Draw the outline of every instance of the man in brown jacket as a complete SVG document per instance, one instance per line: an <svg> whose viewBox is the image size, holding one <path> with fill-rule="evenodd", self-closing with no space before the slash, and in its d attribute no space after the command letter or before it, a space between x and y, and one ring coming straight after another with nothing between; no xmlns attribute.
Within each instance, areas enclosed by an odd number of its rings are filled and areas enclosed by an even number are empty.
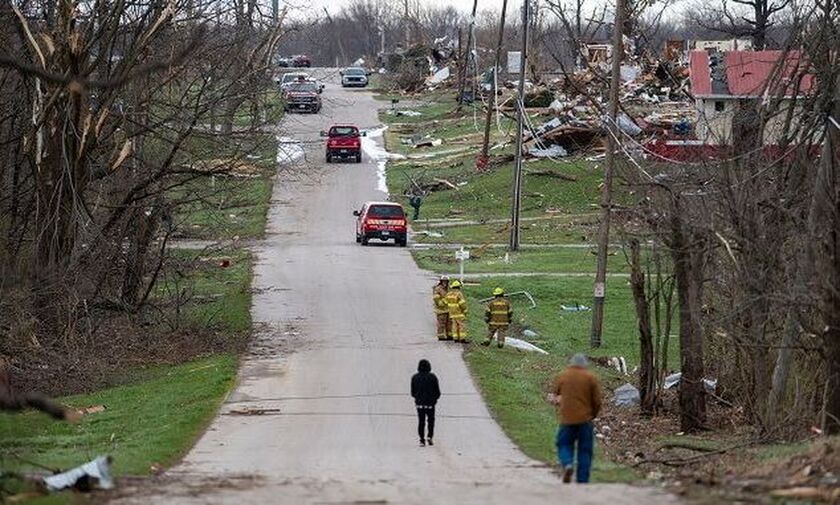
<svg viewBox="0 0 840 505"><path fill-rule="evenodd" d="M560 425L556 437L556 444L559 462L563 470L563 482L570 483L575 470L573 463L575 450L577 445L577 483L589 483L594 445L593 419L599 414L602 402L601 388L596 377L587 370L588 362L584 354L575 354L570 361L570 366L555 377L548 400L555 405Z"/></svg>

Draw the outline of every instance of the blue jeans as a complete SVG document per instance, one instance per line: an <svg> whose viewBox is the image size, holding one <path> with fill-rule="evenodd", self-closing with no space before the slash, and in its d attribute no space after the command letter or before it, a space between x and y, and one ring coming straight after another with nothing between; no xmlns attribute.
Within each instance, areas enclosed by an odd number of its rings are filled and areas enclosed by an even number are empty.
<svg viewBox="0 0 840 505"><path fill-rule="evenodd" d="M594 446L594 435L592 422L582 423L584 424L570 425L561 425L556 436L556 443L558 458L562 466L565 467L572 465L574 460L575 444L577 444L577 470L576 475L578 483L585 483L589 482Z"/></svg>

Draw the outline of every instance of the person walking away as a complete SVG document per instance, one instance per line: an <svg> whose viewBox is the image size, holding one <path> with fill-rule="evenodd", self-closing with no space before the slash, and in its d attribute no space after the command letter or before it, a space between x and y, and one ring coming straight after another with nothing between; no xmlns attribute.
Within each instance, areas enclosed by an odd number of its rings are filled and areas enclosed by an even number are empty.
<svg viewBox="0 0 840 505"><path fill-rule="evenodd" d="M449 276L441 276L438 283L433 287L433 304L436 317L437 331L437 336L438 340L451 340L452 336L450 330L449 311L446 299L449 286Z"/></svg>
<svg viewBox="0 0 840 505"><path fill-rule="evenodd" d="M601 409L602 399L601 387L596 377L589 371L587 358L582 354L576 354L571 358L569 367L557 375L553 382L552 390L548 396L549 403L555 404L560 425L556 437L557 454L563 473L563 482L570 483L575 470L574 463L575 447L577 451L577 483L589 483L594 446L594 438L593 419L597 417Z"/></svg>
<svg viewBox="0 0 840 505"><path fill-rule="evenodd" d="M486 346L490 345L496 336L499 348L503 348L505 341L505 337L511 322L513 313L511 305L509 301L505 296L505 292L502 288L496 287L493 292L494 297L487 305L485 309L485 320L488 325L488 337L482 344Z"/></svg>
<svg viewBox="0 0 840 505"><path fill-rule="evenodd" d="M467 304L461 289L461 281L455 280L450 283L448 291L445 298L447 304L452 338L457 342L468 343L466 324Z"/></svg>
<svg viewBox="0 0 840 505"><path fill-rule="evenodd" d="M431 372L431 365L429 361L425 359L421 359L418 364L417 373L412 376L411 383L411 394L414 399L418 417L418 428L419 442L421 447L425 446L427 442L430 446L434 445L433 442L435 422L435 407L437 402L441 395L438 380L435 374ZM426 425L428 425L428 431L426 432Z"/></svg>

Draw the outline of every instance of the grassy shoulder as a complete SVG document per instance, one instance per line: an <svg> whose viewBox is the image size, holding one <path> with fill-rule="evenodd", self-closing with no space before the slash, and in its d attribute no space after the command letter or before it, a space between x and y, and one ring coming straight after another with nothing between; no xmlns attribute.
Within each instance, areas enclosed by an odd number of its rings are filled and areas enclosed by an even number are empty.
<svg viewBox="0 0 840 505"><path fill-rule="evenodd" d="M131 372L124 378L125 384L87 394L68 397L61 400L66 405L79 408L104 404L106 411L84 416L77 425L57 422L40 413L30 412L14 415L0 414L0 447L6 456L2 464L6 470L30 471L35 469L22 460L32 461L47 467L64 469L75 466L102 454L110 454L114 459L114 470L117 475L150 473L152 465L167 466L179 459L202 432L235 380L238 359L233 354L222 354L174 366L158 366Z"/></svg>
<svg viewBox="0 0 840 505"><path fill-rule="evenodd" d="M202 239L259 238L264 234L267 212L271 196L273 176L276 170L277 142L273 135L256 132L245 137L230 139L217 146L212 138L194 138L189 150L193 165L207 167L231 167L231 173L225 175L193 177L185 180L182 185L170 191L170 197L177 201L182 202L175 217L175 223L180 237Z"/></svg>
<svg viewBox="0 0 840 505"><path fill-rule="evenodd" d="M491 278L481 279L480 286L470 281L464 291L470 303L469 328L474 344L485 338L487 331L482 319L483 307L477 300L488 297L494 287L501 286L509 292L528 291L538 303L535 309L524 298L514 297L514 316L513 335L521 339L521 329L528 328L537 332L538 336L527 340L547 351L547 355L525 352L508 347L501 349L472 345L465 351L465 358L493 415L507 434L530 457L549 463L556 463L556 456L553 442L558 423L553 408L544 401L545 391L553 376L565 367L569 355L580 351L592 356L624 356L631 367L638 363L639 350L633 331L635 320L631 293L626 279L610 279L608 283L609 300L605 312L603 347L594 351L589 346L591 312L565 312L560 305L573 306L579 304L591 305L592 280L588 278L558 278L535 277L523 278ZM592 479L597 482L627 482L637 479L638 475L626 466L612 462L604 456L603 441L596 443L597 452ZM628 380L607 368L593 367L608 391Z"/></svg>
<svg viewBox="0 0 840 505"><path fill-rule="evenodd" d="M151 303L172 303L172 293L179 293L177 310L170 311L164 323L176 332L199 333L202 341L193 344L204 351L187 362L181 362L180 345L172 348L171 364L138 365L107 379L111 386L88 393L58 399L64 404L76 408L104 405L105 411L86 415L75 425L56 421L40 413L0 414L0 467L7 471L29 473L43 471L41 467L68 469L105 453L113 457L115 475L143 475L176 462L192 445L212 419L220 404L235 383L239 352L250 337L251 321L250 317L252 261L248 251L235 250L209 256L193 251L175 251L163 272L157 291L153 294ZM82 498L70 492L36 499L32 503L71 503ZM19 482L0 482L0 487L18 491L26 490ZM166 363L166 358L154 357L154 363ZM167 345L165 341L149 345Z"/></svg>

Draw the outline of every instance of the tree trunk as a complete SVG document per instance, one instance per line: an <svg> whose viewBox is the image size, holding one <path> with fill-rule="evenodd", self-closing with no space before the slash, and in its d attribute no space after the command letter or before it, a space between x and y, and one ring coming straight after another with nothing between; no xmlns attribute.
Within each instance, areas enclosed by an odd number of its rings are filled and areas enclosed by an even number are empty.
<svg viewBox="0 0 840 505"><path fill-rule="evenodd" d="M704 365L703 336L699 310L702 293L702 251L697 251L695 246L689 243L681 216L682 210L679 195L674 195L671 213L671 247L679 306L680 322L680 356L682 376L679 391L680 417L681 430L687 433L703 430L706 419L706 406L704 384Z"/></svg>
<svg viewBox="0 0 840 505"><path fill-rule="evenodd" d="M840 230L840 185L838 185L837 168L840 163L840 126L830 118L840 119L840 74L834 79L833 102L829 116L825 123L826 135L815 183L813 201L810 216L812 275L815 280L814 292L818 294L818 305L822 318L823 355L827 372L824 431L829 434L840 434L840 289Z"/></svg>
<svg viewBox="0 0 840 505"><path fill-rule="evenodd" d="M634 239L630 241L631 255L631 277L630 281L635 305L639 331L640 351L640 371L639 382L641 411L643 415L652 415L655 411L657 400L656 377L653 340L650 317L650 309L645 290L645 276L640 265L640 246L638 240Z"/></svg>
<svg viewBox="0 0 840 505"><path fill-rule="evenodd" d="M767 403L765 417L767 430L773 432L781 420L782 404L787 387L787 382L793 358L793 353L791 348L794 343L799 332L799 327L794 315L793 310L789 310L785 322L785 326L772 377L772 384Z"/></svg>

